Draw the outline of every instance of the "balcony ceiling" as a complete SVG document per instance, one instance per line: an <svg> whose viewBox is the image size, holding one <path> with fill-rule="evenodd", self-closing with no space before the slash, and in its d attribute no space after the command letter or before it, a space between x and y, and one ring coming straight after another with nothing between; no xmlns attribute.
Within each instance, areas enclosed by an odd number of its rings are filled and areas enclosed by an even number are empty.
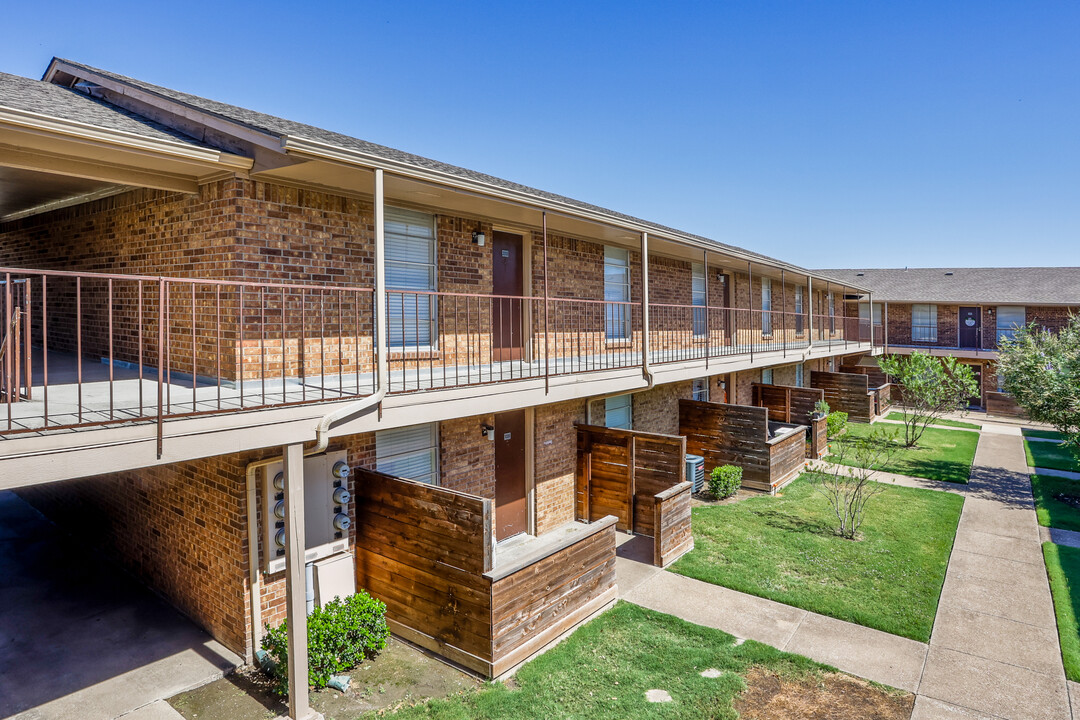
<svg viewBox="0 0 1080 720"><path fill-rule="evenodd" d="M19 168L0 166L0 221L17 218L21 215L105 195L123 191L127 186L97 180L54 174Z"/></svg>

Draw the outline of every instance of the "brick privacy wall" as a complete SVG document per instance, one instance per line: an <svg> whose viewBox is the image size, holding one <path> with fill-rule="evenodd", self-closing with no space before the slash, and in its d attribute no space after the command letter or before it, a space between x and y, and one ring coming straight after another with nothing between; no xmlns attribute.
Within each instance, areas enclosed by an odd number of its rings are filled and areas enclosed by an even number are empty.
<svg viewBox="0 0 1080 720"><path fill-rule="evenodd" d="M439 422L440 450L440 484L444 487L492 499L495 497L495 444L493 439L481 436L481 425L494 426L494 414L489 414Z"/></svg>
<svg viewBox="0 0 1080 720"><path fill-rule="evenodd" d="M534 415L535 442L534 459L534 484L536 532L540 535L574 519L577 448L575 422L586 422L585 400L574 400L566 402L536 407ZM593 419L596 424L603 424L602 417Z"/></svg>

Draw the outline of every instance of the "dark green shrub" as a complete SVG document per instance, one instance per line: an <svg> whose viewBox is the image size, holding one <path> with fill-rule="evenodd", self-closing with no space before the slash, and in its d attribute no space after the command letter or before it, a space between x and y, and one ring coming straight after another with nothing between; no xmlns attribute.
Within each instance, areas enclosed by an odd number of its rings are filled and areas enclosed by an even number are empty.
<svg viewBox="0 0 1080 720"><path fill-rule="evenodd" d="M831 412L826 419L827 435L829 439L833 439L843 434L846 429L848 422L848 414L843 412Z"/></svg>
<svg viewBox="0 0 1080 720"><path fill-rule="evenodd" d="M331 675L349 670L385 648L389 633L385 617L386 605L362 590L345 599L335 598L308 616L308 664L309 684L317 689L326 686ZM275 628L269 628L261 644L274 662L270 671L277 682L274 690L283 695L288 693L288 646L286 622Z"/></svg>
<svg viewBox="0 0 1080 720"><path fill-rule="evenodd" d="M727 498L735 494L741 486L741 481L743 472L741 467L730 465L725 465L712 468L708 485L710 494L717 499Z"/></svg>

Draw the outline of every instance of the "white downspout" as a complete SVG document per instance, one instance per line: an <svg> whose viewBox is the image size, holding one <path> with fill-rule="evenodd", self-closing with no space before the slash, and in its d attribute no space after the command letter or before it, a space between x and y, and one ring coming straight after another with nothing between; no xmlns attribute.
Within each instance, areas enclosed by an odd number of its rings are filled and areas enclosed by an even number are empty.
<svg viewBox="0 0 1080 720"><path fill-rule="evenodd" d="M375 291L373 301L373 312L376 319L376 392L372 395L329 412L318 421L316 428L316 445L304 453L305 457L324 452L329 443L329 431L334 423L357 414L381 402L385 398L388 382L387 320L384 306L386 295L385 268L384 176L382 169L375 169L374 215L375 219ZM249 463L246 468L246 487L249 577L252 623L252 649L247 655L247 662L253 662L254 648L259 642L262 629L261 606L261 582L257 509L257 470L284 460L280 455Z"/></svg>

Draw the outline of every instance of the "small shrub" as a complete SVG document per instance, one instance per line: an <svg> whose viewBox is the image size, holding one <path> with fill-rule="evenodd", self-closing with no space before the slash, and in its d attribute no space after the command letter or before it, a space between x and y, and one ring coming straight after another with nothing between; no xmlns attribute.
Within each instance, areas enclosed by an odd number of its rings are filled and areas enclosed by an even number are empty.
<svg viewBox="0 0 1080 720"><path fill-rule="evenodd" d="M828 403L823 400L819 400L815 402L814 409L814 414L822 416L828 416L830 411L830 407Z"/></svg>
<svg viewBox="0 0 1080 720"><path fill-rule="evenodd" d="M827 436L830 440L840 436L845 432L848 422L848 414L843 412L832 412L826 417Z"/></svg>
<svg viewBox="0 0 1080 720"><path fill-rule="evenodd" d="M717 499L727 498L735 494L741 486L741 482L743 471L741 467L730 465L725 465L712 468L708 485L709 493Z"/></svg>
<svg viewBox="0 0 1080 720"><path fill-rule="evenodd" d="M335 598L308 616L308 664L309 684L317 689L326 686L331 675L349 670L385 648L389 633L385 617L386 605L362 590L345 599ZM274 661L271 672L276 681L275 691L282 695L288 693L288 645L286 622L275 628L269 628L262 642L262 646Z"/></svg>

